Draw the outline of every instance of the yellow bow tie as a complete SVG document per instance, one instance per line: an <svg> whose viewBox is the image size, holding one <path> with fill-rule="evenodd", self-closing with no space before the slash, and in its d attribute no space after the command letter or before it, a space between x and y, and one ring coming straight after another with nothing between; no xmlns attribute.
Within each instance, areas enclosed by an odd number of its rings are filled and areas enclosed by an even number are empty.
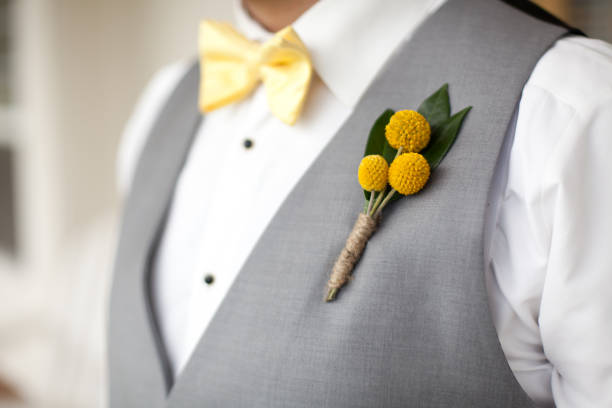
<svg viewBox="0 0 612 408"><path fill-rule="evenodd" d="M260 80L264 83L269 107L273 114L287 124L293 125L301 112L308 90L312 74L312 66L308 51L295 32L290 26L278 32L269 40L262 44L250 41L232 28L229 24L204 20L200 23L199 40L201 75L199 104L201 111L208 112L246 97L256 86Z"/></svg>

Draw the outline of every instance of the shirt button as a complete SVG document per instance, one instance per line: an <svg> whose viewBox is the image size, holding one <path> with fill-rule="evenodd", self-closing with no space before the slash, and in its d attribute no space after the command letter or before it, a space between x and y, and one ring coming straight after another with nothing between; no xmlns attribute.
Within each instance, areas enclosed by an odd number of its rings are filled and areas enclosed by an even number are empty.
<svg viewBox="0 0 612 408"><path fill-rule="evenodd" d="M253 147L254 144L252 140L248 138L243 141L243 145L245 149L249 149Z"/></svg>
<svg viewBox="0 0 612 408"><path fill-rule="evenodd" d="M204 282L209 285L211 285L214 281L214 276L211 274L206 274L204 278Z"/></svg>

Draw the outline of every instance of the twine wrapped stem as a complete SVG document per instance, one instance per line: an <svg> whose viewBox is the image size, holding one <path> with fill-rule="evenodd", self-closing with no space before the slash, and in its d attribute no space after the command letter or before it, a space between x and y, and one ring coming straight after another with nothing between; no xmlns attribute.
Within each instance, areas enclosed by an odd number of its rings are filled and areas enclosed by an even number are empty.
<svg viewBox="0 0 612 408"><path fill-rule="evenodd" d="M363 213L360 213L348 238L344 247L334 265L331 275L327 284L328 292L325 301L329 302L335 299L340 288L347 283L350 278L355 265L361 256L369 239L376 230L380 218L374 218Z"/></svg>

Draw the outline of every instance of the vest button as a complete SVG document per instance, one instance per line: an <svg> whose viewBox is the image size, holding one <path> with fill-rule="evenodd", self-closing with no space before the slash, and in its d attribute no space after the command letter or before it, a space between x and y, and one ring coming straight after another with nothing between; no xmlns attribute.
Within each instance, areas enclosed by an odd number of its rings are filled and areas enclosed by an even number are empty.
<svg viewBox="0 0 612 408"><path fill-rule="evenodd" d="M214 276L211 274L206 274L204 278L204 282L209 285L211 285L214 281Z"/></svg>
<svg viewBox="0 0 612 408"><path fill-rule="evenodd" d="M244 145L245 149L249 149L253 147L253 143L254 144L252 140L247 138L243 142L243 147Z"/></svg>

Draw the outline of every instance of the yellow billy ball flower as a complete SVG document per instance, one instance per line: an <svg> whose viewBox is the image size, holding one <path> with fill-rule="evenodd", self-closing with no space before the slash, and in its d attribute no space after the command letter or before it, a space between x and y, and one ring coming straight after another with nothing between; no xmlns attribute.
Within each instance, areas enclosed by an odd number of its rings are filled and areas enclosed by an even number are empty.
<svg viewBox="0 0 612 408"><path fill-rule="evenodd" d="M417 112L412 110L402 110L396 112L391 118L385 129L385 135L388 142L395 150L402 146L406 152L418 152L425 148L429 142L431 133L431 128L424 116Z"/></svg>
<svg viewBox="0 0 612 408"><path fill-rule="evenodd" d="M411 152L402 154L393 161L389 169L389 185L403 195L410 195L419 192L426 184L430 175L430 167L426 159L421 154Z"/></svg>
<svg viewBox="0 0 612 408"><path fill-rule="evenodd" d="M362 188L367 191L380 191L384 190L387 184L388 174L388 169L389 167L387 161L380 155L368 155L362 159L358 169L358 179Z"/></svg>

